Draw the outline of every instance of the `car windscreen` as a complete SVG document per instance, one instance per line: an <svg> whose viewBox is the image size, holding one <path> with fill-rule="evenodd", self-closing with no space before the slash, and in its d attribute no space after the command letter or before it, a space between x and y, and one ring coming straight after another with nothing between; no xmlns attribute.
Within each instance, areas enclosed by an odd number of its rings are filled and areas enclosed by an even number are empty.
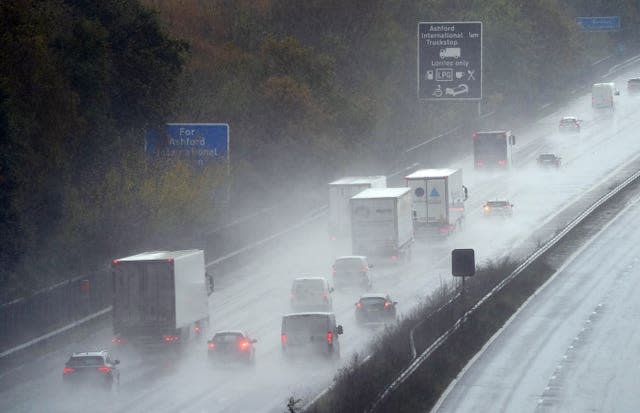
<svg viewBox="0 0 640 413"><path fill-rule="evenodd" d="M386 301L385 298L379 297L364 297L360 299L361 304L365 307L376 306L384 305L385 301Z"/></svg>
<svg viewBox="0 0 640 413"><path fill-rule="evenodd" d="M563 124L574 124L576 122L575 119L571 118L565 118L561 120L562 125Z"/></svg>
<svg viewBox="0 0 640 413"><path fill-rule="evenodd" d="M500 207L505 207L509 205L510 204L506 201L491 201L487 202L487 204L488 206L497 208Z"/></svg>
<svg viewBox="0 0 640 413"><path fill-rule="evenodd" d="M291 316L283 318L283 332L290 335L324 332L328 330L328 320L327 316L309 314L311 315L301 315Z"/></svg>
<svg viewBox="0 0 640 413"><path fill-rule="evenodd" d="M640 85L640 78L636 78L628 80L628 82L629 84Z"/></svg>
<svg viewBox="0 0 640 413"><path fill-rule="evenodd" d="M100 366L104 364L104 359L99 356L87 356L83 357L73 357L68 360L67 365L71 367L94 366Z"/></svg>
<svg viewBox="0 0 640 413"><path fill-rule="evenodd" d="M361 259L357 258L343 258L345 259L340 259L335 262L335 266L336 270L341 271L355 271L359 270L363 267L363 263Z"/></svg>
<svg viewBox="0 0 640 413"><path fill-rule="evenodd" d="M297 293L311 292L320 291L324 291L324 284L323 280L317 279L318 280L311 279L307 280L302 280L294 282L293 290Z"/></svg>
<svg viewBox="0 0 640 413"><path fill-rule="evenodd" d="M213 341L217 343L234 343L242 338L242 335L238 333L225 333L223 334L217 334L213 337Z"/></svg>
<svg viewBox="0 0 640 413"><path fill-rule="evenodd" d="M552 161L556 159L556 156L552 154L542 154L544 155L539 155L538 159L545 161Z"/></svg>

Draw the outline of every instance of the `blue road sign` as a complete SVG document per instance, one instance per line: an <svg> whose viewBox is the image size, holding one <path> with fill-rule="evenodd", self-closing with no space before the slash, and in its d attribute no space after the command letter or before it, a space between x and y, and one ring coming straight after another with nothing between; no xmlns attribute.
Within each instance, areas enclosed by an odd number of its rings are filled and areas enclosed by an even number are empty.
<svg viewBox="0 0 640 413"><path fill-rule="evenodd" d="M621 25L619 16L608 16L604 17L576 17L576 23L585 31L615 31L619 30Z"/></svg>
<svg viewBox="0 0 640 413"><path fill-rule="evenodd" d="M147 134L146 145L146 153L152 156L166 158L177 158L193 160L201 164L214 160L229 158L229 125L212 123L189 123L185 124L169 123L163 132L152 130Z"/></svg>

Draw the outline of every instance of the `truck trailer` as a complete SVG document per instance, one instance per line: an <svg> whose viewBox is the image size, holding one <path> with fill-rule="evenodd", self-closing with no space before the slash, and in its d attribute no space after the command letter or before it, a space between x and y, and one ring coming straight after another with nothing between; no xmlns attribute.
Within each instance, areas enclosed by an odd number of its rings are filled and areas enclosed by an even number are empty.
<svg viewBox="0 0 640 413"><path fill-rule="evenodd" d="M208 297L205 276L204 254L202 250L185 250L181 251L153 251L113 260L112 264L113 286L113 343L151 348L160 346L178 348L183 344L204 334L209 320Z"/></svg>
<svg viewBox="0 0 640 413"><path fill-rule="evenodd" d="M350 199L352 254L369 256L370 260L382 263L388 258L392 261L401 260L407 262L411 260L411 249L414 239L411 196L409 188L373 188L362 191Z"/></svg>
<svg viewBox="0 0 640 413"><path fill-rule="evenodd" d="M446 235L460 227L464 218L465 211L466 189L463 184L463 174L461 169L422 169L405 176L407 187L411 189L412 195L412 210L414 223L417 228L435 228L438 233Z"/></svg>

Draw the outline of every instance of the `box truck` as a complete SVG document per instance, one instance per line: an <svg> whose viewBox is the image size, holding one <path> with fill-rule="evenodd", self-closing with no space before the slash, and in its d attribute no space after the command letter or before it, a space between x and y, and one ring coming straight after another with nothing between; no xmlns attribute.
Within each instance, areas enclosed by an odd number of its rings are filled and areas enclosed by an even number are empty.
<svg viewBox="0 0 640 413"><path fill-rule="evenodd" d="M367 256L373 261L384 262L380 258L388 258L394 261L410 261L411 255L411 247L414 240L411 198L410 188L369 188L350 198L352 251L354 255L362 255Z"/></svg>
<svg viewBox="0 0 640 413"><path fill-rule="evenodd" d="M113 344L127 344L149 348L161 346L177 348L190 340L203 335L209 319L208 299L205 274L204 254L202 250L185 250L181 251L153 251L113 260L112 264L113 288Z"/></svg>
<svg viewBox="0 0 640 413"><path fill-rule="evenodd" d="M463 184L463 174L461 169L424 169L418 170L409 175L405 176L406 183L412 194L412 211L414 222L418 228L434 228L441 234L448 234L461 226L465 211L465 202L467 197L466 188Z"/></svg>

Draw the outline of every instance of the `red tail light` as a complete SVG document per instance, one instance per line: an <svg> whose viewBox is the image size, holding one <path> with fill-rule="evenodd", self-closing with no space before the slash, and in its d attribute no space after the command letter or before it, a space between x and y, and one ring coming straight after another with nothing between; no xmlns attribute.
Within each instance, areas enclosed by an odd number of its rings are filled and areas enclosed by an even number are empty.
<svg viewBox="0 0 640 413"><path fill-rule="evenodd" d="M322 296L324 301L328 301L329 294L326 291L322 293Z"/></svg>
<svg viewBox="0 0 640 413"><path fill-rule="evenodd" d="M201 331L201 326L199 324L195 324L197 325L194 325L194 332L196 333L200 333Z"/></svg>
<svg viewBox="0 0 640 413"><path fill-rule="evenodd" d="M362 268L361 268L360 272L362 273L366 273L368 272L368 268L364 267Z"/></svg>
<svg viewBox="0 0 640 413"><path fill-rule="evenodd" d="M112 266L115 266L119 264L121 262L117 259L113 259L115 260L112 260Z"/></svg>
<svg viewBox="0 0 640 413"><path fill-rule="evenodd" d="M239 342L239 346L241 350L245 351L249 349L250 347L250 342L247 340L243 340Z"/></svg>
<svg viewBox="0 0 640 413"><path fill-rule="evenodd" d="M362 304L359 302L358 301L355 305L357 309L361 309L362 308Z"/></svg>
<svg viewBox="0 0 640 413"><path fill-rule="evenodd" d="M287 343L287 335L283 333L282 335L281 333L281 342L283 345Z"/></svg>
<svg viewBox="0 0 640 413"><path fill-rule="evenodd" d="M502 166L506 165L506 161L504 160L498 160L498 165Z"/></svg>
<svg viewBox="0 0 640 413"><path fill-rule="evenodd" d="M474 132L472 134L472 139L476 140L475 139L477 138L477 134L478 133Z"/></svg>
<svg viewBox="0 0 640 413"><path fill-rule="evenodd" d="M326 336L328 344L332 344L333 340L333 332L329 331Z"/></svg>
<svg viewBox="0 0 640 413"><path fill-rule="evenodd" d="M67 375L72 373L75 372L75 368L68 367L64 367L63 370L63 375Z"/></svg>
<svg viewBox="0 0 640 413"><path fill-rule="evenodd" d="M503 137L506 138L507 138L507 132L503 132Z"/></svg>
<svg viewBox="0 0 640 413"><path fill-rule="evenodd" d="M385 301L384 303L384 307L389 307L391 306L391 302L389 301Z"/></svg>
<svg viewBox="0 0 640 413"><path fill-rule="evenodd" d="M332 268L332 274L335 275L337 271L334 265Z"/></svg>
<svg viewBox="0 0 640 413"><path fill-rule="evenodd" d="M484 162L480 160L479 160L477 161L476 162L476 167L482 167L484 166Z"/></svg>
<svg viewBox="0 0 640 413"><path fill-rule="evenodd" d="M212 350L216 348L216 344L212 342L209 342L208 345L208 349Z"/></svg>
<svg viewBox="0 0 640 413"><path fill-rule="evenodd" d="M173 343L179 341L179 336L173 335L167 335L163 336L163 341L166 343Z"/></svg>
<svg viewBox="0 0 640 413"><path fill-rule="evenodd" d="M106 366L100 366L102 367L98 367L98 369L100 372L107 373L111 372L111 368Z"/></svg>
<svg viewBox="0 0 640 413"><path fill-rule="evenodd" d="M124 343L124 339L121 337L115 337L110 341L114 344L122 344Z"/></svg>
<svg viewBox="0 0 640 413"><path fill-rule="evenodd" d="M392 257L391 255L391 260L393 261L397 261L397 257L398 256L394 255Z"/></svg>

